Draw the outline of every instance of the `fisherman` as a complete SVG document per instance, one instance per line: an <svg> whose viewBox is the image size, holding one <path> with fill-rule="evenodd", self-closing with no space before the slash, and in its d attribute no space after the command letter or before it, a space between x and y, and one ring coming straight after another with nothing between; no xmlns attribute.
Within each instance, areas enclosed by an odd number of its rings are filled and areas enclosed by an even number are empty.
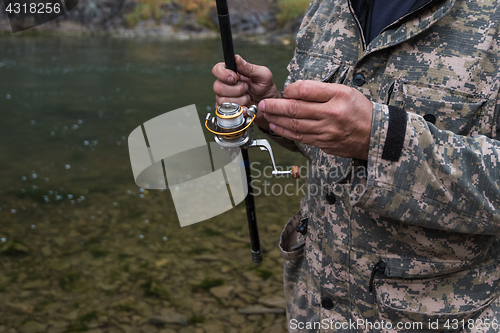
<svg viewBox="0 0 500 333"><path fill-rule="evenodd" d="M312 0L297 35L295 54L288 67L289 73L283 93L277 89L270 70L235 56L239 75L225 68L223 62L214 66L216 103L233 102L246 106L258 104L257 125L282 145L305 155L311 162L306 186L317 189L302 199L300 210L286 225L281 235L280 246L284 259L284 283L289 331L305 332L500 332L500 326L500 212L500 5L499 1L435 0Z"/></svg>

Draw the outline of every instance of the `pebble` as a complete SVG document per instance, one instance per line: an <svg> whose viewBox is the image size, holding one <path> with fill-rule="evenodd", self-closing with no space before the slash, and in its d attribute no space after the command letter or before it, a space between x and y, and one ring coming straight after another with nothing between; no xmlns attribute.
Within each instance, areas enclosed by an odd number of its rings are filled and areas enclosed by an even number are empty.
<svg viewBox="0 0 500 333"><path fill-rule="evenodd" d="M164 258L162 259L161 259L155 262L155 266L159 268L164 266L168 264L170 261L170 259Z"/></svg>
<svg viewBox="0 0 500 333"><path fill-rule="evenodd" d="M189 322L186 316L178 313L173 312L171 313L160 316L156 316L149 318L148 322L153 325L157 326L161 326L167 324L176 324L185 325Z"/></svg>
<svg viewBox="0 0 500 333"><path fill-rule="evenodd" d="M239 326L245 323L246 321L245 317L241 315L236 314L229 316L229 321L234 325Z"/></svg>
<svg viewBox="0 0 500 333"><path fill-rule="evenodd" d="M29 314L33 313L34 308L33 306L29 304L19 303L7 303L7 308L12 311L17 312L25 313Z"/></svg>
<svg viewBox="0 0 500 333"><path fill-rule="evenodd" d="M175 330L171 329L162 329L157 333L177 333Z"/></svg>
<svg viewBox="0 0 500 333"><path fill-rule="evenodd" d="M33 321L28 321L23 325L22 330L23 333L35 333L44 332L46 331L47 325Z"/></svg>
<svg viewBox="0 0 500 333"><path fill-rule="evenodd" d="M217 256L209 254L202 254L204 255L193 256L192 260L193 259L197 261L221 261L221 258Z"/></svg>
<svg viewBox="0 0 500 333"><path fill-rule="evenodd" d="M281 308L286 310L286 301L284 297L278 296L274 296L276 297L269 298L263 297L259 299L259 303L268 307Z"/></svg>
<svg viewBox="0 0 500 333"><path fill-rule="evenodd" d="M221 299L224 298L228 298L231 293L234 289L234 287L229 285L227 286L219 286L210 288L210 293L216 297Z"/></svg>
<svg viewBox="0 0 500 333"><path fill-rule="evenodd" d="M255 307L251 307L238 310L238 313L243 314L284 314L285 310L284 309L276 308L268 308L260 306L253 306Z"/></svg>

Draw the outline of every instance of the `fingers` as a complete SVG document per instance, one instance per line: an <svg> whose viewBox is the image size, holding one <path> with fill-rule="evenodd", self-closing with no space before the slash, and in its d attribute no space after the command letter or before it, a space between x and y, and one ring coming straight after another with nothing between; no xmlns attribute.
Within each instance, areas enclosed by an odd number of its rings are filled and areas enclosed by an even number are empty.
<svg viewBox="0 0 500 333"><path fill-rule="evenodd" d="M289 131L292 133L313 134L321 134L322 130L321 122L317 120L304 119L300 119L278 116L271 115L266 113L262 113L264 117L269 123Z"/></svg>
<svg viewBox="0 0 500 333"><path fill-rule="evenodd" d="M231 85L236 84L241 77L239 76L243 76L247 78L256 78L265 77L269 76L267 72L268 71L267 67L254 65L245 61L241 56L237 55L235 57L238 73L233 72L233 71L226 68L223 62L218 63L212 68L212 72L215 77L220 81L226 84Z"/></svg>
<svg viewBox="0 0 500 333"><path fill-rule="evenodd" d="M212 73L217 79L218 80L225 84L229 85L233 85L237 83L238 81L238 74L226 68L224 63L220 62L215 65L212 69Z"/></svg>
<svg viewBox="0 0 500 333"><path fill-rule="evenodd" d="M315 146L320 146L324 140L321 135L316 134L299 132L295 132L289 129L278 126L274 124L270 123L268 128L273 131L275 134L291 140L303 143L308 145Z"/></svg>
<svg viewBox="0 0 500 333"><path fill-rule="evenodd" d="M236 103L240 105L244 105L249 104L250 100L248 93L249 88L248 83L238 81L239 75L230 70L225 68L225 64L221 62L217 64L213 67L212 72L217 79L213 85L213 90L216 95L216 104L217 106L223 103L228 102Z"/></svg>
<svg viewBox="0 0 500 333"><path fill-rule="evenodd" d="M258 106L259 111L261 111L269 115L292 118L301 119L306 119L317 120L322 119L321 110L321 103L312 103L304 101L299 100L285 99L265 99L260 102Z"/></svg>
<svg viewBox="0 0 500 333"><path fill-rule="evenodd" d="M244 95L248 92L248 84L243 82L239 82L234 85L229 85L224 83L219 80L218 80L214 82L213 86L213 90L215 94L219 96L230 97L240 97Z"/></svg>
<svg viewBox="0 0 500 333"><path fill-rule="evenodd" d="M244 106L251 104L251 100L249 96L247 95L243 95L245 96L237 97L228 97L216 96L216 105L219 106L223 103L235 103L239 105Z"/></svg>
<svg viewBox="0 0 500 333"><path fill-rule="evenodd" d="M287 86L283 92L285 98L290 99L296 99L305 101L316 102L326 102L338 95L342 95L348 92L349 88L345 86L336 84L322 82L309 80L299 80Z"/></svg>
<svg viewBox="0 0 500 333"><path fill-rule="evenodd" d="M263 66L256 65L245 61L241 56L237 55L235 57L238 73L242 76L248 78L253 82L260 83L268 83L272 82L273 78L273 74L267 67Z"/></svg>

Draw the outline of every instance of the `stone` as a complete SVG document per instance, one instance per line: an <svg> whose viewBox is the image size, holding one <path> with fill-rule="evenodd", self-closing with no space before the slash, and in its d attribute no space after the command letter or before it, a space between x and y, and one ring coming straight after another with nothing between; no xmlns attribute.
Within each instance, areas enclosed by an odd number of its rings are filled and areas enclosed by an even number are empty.
<svg viewBox="0 0 500 333"><path fill-rule="evenodd" d="M282 226L276 225L267 225L267 231L271 233L272 231L272 233L276 233L278 234L282 232L283 228Z"/></svg>
<svg viewBox="0 0 500 333"><path fill-rule="evenodd" d="M67 332L67 324L66 327L62 328L63 327L49 327L46 332L49 333L63 333ZM91 330L86 332L87 333L93 333L91 332L96 330L94 330ZM100 330L99 333L101 332ZM96 333L98 332L93 332Z"/></svg>
<svg viewBox="0 0 500 333"><path fill-rule="evenodd" d="M243 274L249 281L256 282L260 282L262 279L256 275L250 272L244 272Z"/></svg>
<svg viewBox="0 0 500 333"><path fill-rule="evenodd" d="M155 262L155 266L159 268L165 266L169 263L170 263L170 259L164 258L162 259L161 259Z"/></svg>
<svg viewBox="0 0 500 333"><path fill-rule="evenodd" d="M239 299L240 298L248 304L250 304L254 303L255 299L255 297L254 296L250 294L245 292L242 292L238 294Z"/></svg>
<svg viewBox="0 0 500 333"><path fill-rule="evenodd" d="M157 328L151 325L145 325L141 327L141 332L144 333L155 333L157 332ZM134 333L138 331L134 329L129 333ZM124 333L128 333L130 332L126 332Z"/></svg>
<svg viewBox="0 0 500 333"><path fill-rule="evenodd" d="M65 319L72 321L75 321L77 319L79 314L78 310L73 310L75 311L72 311L66 315Z"/></svg>
<svg viewBox="0 0 500 333"><path fill-rule="evenodd" d="M52 255L52 251L50 246L48 245L41 247L41 251L44 256L48 256L47 257Z"/></svg>
<svg viewBox="0 0 500 333"><path fill-rule="evenodd" d="M231 271L233 268L230 266L222 266L221 268L221 272L223 273L227 273Z"/></svg>
<svg viewBox="0 0 500 333"><path fill-rule="evenodd" d="M284 297L279 296L275 296L270 298L266 297L262 297L257 301L260 303L268 307L279 308L285 309L286 311L286 301Z"/></svg>
<svg viewBox="0 0 500 333"><path fill-rule="evenodd" d="M237 314L236 314L229 316L229 321L234 325L239 326L246 322L245 317L242 316Z"/></svg>
<svg viewBox="0 0 500 333"><path fill-rule="evenodd" d="M34 281L29 281L23 284L24 289L37 289L46 288L50 286L50 280L32 280Z"/></svg>
<svg viewBox="0 0 500 333"><path fill-rule="evenodd" d="M258 322L254 322L250 323L247 322L240 328L238 333L250 333L261 332L261 328L259 327Z"/></svg>
<svg viewBox="0 0 500 333"><path fill-rule="evenodd" d="M46 330L47 326L48 325L33 321L28 321L23 325L22 330L23 333L32 333L45 332Z"/></svg>
<svg viewBox="0 0 500 333"><path fill-rule="evenodd" d="M282 256L281 251L279 249L275 249L271 251L268 254L269 257L276 258L280 258L281 260Z"/></svg>
<svg viewBox="0 0 500 333"><path fill-rule="evenodd" d="M260 306L253 306L255 307L251 307L238 310L238 313L243 314L281 314L285 313L285 309L275 308L268 308Z"/></svg>
<svg viewBox="0 0 500 333"><path fill-rule="evenodd" d="M123 333L134 333L135 330L131 326L127 325L121 325L120 328L121 329Z"/></svg>
<svg viewBox="0 0 500 333"><path fill-rule="evenodd" d="M215 297L220 298L228 298L232 291L233 291L234 287L229 285L226 286L222 285L224 286L219 286L210 288L209 292L215 296Z"/></svg>
<svg viewBox="0 0 500 333"><path fill-rule="evenodd" d="M148 321L149 323L153 325L160 326L168 324L175 324L186 325L188 321L187 317L184 315L178 313L172 312L173 313L163 314L165 315L151 317Z"/></svg>
<svg viewBox="0 0 500 333"><path fill-rule="evenodd" d="M193 333L193 328L191 327L183 327L185 328L181 328L178 332L179 333Z"/></svg>
<svg viewBox="0 0 500 333"><path fill-rule="evenodd" d="M8 303L6 304L8 309L14 312L32 314L34 309L34 307L33 306L29 304L19 303Z"/></svg>
<svg viewBox="0 0 500 333"><path fill-rule="evenodd" d="M178 332L172 329L162 329L157 333L176 333Z"/></svg>
<svg viewBox="0 0 500 333"><path fill-rule="evenodd" d="M220 333L225 331L223 326L222 323L218 322L213 322L206 324L204 327L206 333Z"/></svg>
<svg viewBox="0 0 500 333"><path fill-rule="evenodd" d="M287 332L284 329L283 325L278 325L274 324L276 325L271 326L264 330L263 331L262 333L282 333Z"/></svg>
<svg viewBox="0 0 500 333"><path fill-rule="evenodd" d="M203 255L194 256L193 259L197 261L221 261L221 258L218 256L210 254L201 254Z"/></svg>
<svg viewBox="0 0 500 333"><path fill-rule="evenodd" d="M0 249L0 253L6 254L9 255L26 255L29 253L29 249L23 244L19 242L10 242L12 243L7 243Z"/></svg>
<svg viewBox="0 0 500 333"><path fill-rule="evenodd" d="M247 304L242 299L238 298L234 298L229 305L234 308L241 308L246 306Z"/></svg>

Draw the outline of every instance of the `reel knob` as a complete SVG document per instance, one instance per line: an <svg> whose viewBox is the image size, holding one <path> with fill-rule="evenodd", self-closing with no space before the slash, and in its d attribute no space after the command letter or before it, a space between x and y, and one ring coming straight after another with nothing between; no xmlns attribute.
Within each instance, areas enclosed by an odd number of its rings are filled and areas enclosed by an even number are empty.
<svg viewBox="0 0 500 333"><path fill-rule="evenodd" d="M296 179L300 178L301 174L300 173L300 168L297 166L293 166L291 170L291 175L293 179Z"/></svg>

